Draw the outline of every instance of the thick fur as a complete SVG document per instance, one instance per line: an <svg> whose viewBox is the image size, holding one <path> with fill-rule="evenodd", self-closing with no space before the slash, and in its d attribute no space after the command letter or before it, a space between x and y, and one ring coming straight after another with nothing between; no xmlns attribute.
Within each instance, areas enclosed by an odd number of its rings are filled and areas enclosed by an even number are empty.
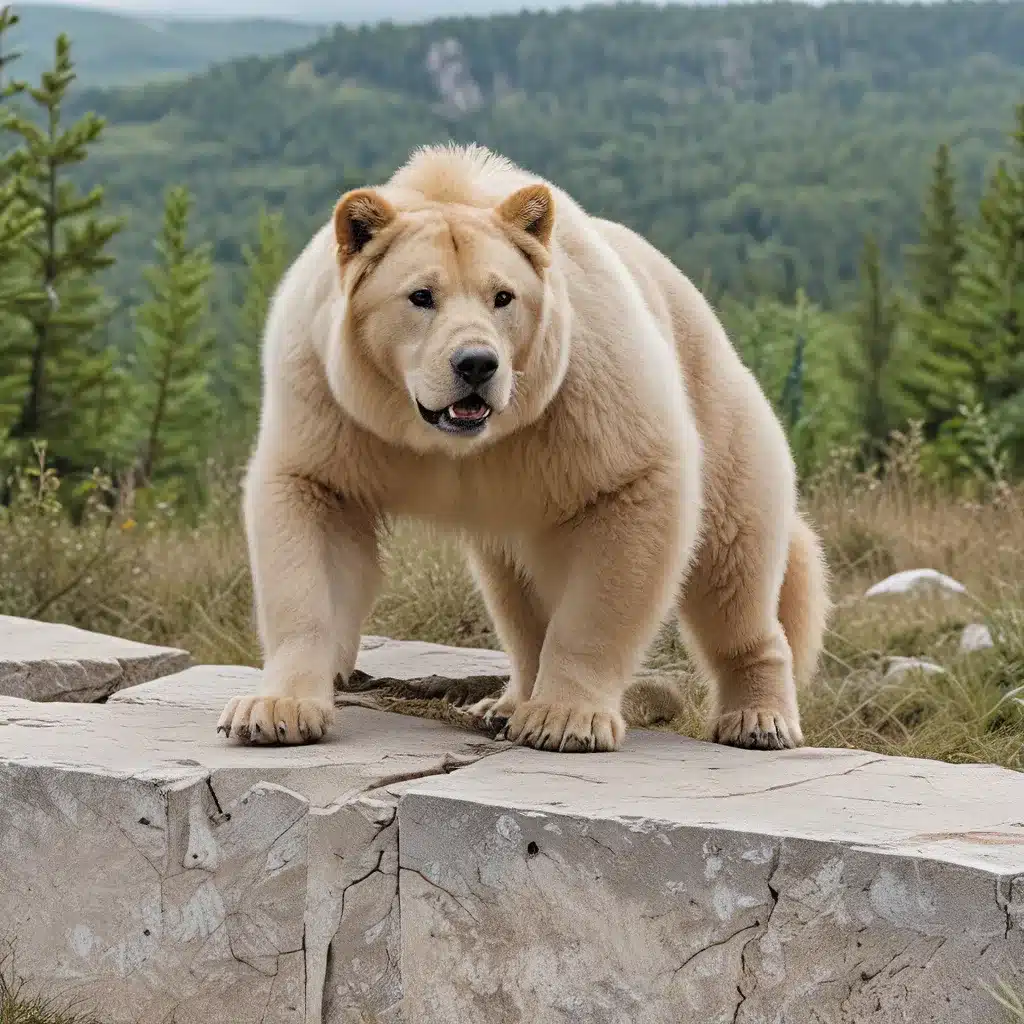
<svg viewBox="0 0 1024 1024"><path fill-rule="evenodd" d="M264 346L264 401L258 443L246 481L245 512L265 664L263 694L230 702L218 728L243 742L294 743L318 740L332 723L332 681L353 671L361 627L379 585L378 536L392 516L420 517L458 530L513 672L506 694L477 708L480 714L506 718L509 739L538 748L570 751L615 750L624 738L621 698L660 624L675 609L690 646L712 682L711 738L757 749L793 746L802 742L795 681L813 674L829 607L820 543L798 513L793 463L780 424L704 298L667 258L625 227L588 216L568 195L479 147L420 150L385 186L349 193L287 273L271 306ZM493 352L498 369L478 391L493 413L476 435L454 434L427 421L467 394L454 363L467 344Z"/></svg>

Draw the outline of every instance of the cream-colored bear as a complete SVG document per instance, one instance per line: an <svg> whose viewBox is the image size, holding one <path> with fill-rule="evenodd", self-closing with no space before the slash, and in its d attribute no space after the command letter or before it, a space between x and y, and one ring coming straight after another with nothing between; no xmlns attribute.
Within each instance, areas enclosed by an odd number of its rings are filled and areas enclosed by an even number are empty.
<svg viewBox="0 0 1024 1024"><path fill-rule="evenodd" d="M530 747L567 751L616 750L625 736L620 700L656 631L674 606L690 648L714 684L710 736L719 742L754 748L786 748L802 743L795 681L810 678L819 655L828 606L825 568L817 538L798 515L794 468L783 431L753 376L744 368L707 302L667 258L625 227L588 216L568 195L480 147L422 149L384 187L351 191L287 273L272 304L265 335L263 408L258 444L246 479L245 510L265 664L262 694L231 701L217 727L242 742L291 744L319 740L333 721L332 683L353 671L363 623L379 586L378 538L384 521L403 515L457 529L513 671L505 696L476 708L482 714L507 718L506 736Z"/></svg>

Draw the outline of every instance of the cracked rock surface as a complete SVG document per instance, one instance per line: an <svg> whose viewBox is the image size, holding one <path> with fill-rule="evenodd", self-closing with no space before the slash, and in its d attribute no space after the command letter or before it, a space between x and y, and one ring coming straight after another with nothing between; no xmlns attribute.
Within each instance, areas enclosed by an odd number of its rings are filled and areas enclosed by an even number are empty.
<svg viewBox="0 0 1024 1024"><path fill-rule="evenodd" d="M1002 1013L978 982L1024 973L1024 776L990 766L958 766L845 751L804 750L769 754L732 750L654 733L633 733L620 754L565 756L515 749L446 777L411 783L399 808L404 1018L407 1022L528 1021L604 1024L805 1024L810 1021L922 1024L1002 1023Z"/></svg>
<svg viewBox="0 0 1024 1024"><path fill-rule="evenodd" d="M355 707L339 708L339 729L332 740L310 747L263 749L231 745L215 735L216 709L223 691L247 692L253 682L247 669L194 668L106 704L45 704L0 697L0 942L14 941L18 971L32 988L94 1008L110 1024L171 1021L175 1024L302 1024L307 1021L361 1022L368 1011L384 1010L400 997L396 807L404 781L451 770L498 750L502 745L437 723Z"/></svg>
<svg viewBox="0 0 1024 1024"><path fill-rule="evenodd" d="M105 704L41 703L0 696L0 943L15 942L18 971L36 991L75 1002L111 1024L740 1024L1005 1024L981 983L1024 978L1024 775L989 766L949 765L841 750L741 751L635 729L615 755L557 755L515 748L466 729L359 705L370 685L339 694L338 726L327 742L303 748L246 748L216 737L213 726L226 699L253 691L260 673L244 667L199 667L119 690ZM375 679L446 692L500 683L508 668L501 655L365 637L357 667Z"/></svg>
<svg viewBox="0 0 1024 1024"><path fill-rule="evenodd" d="M125 687L180 671L188 666L190 660L187 652L171 648L163 648L93 633L73 627L0 615L0 694L35 701L90 702L100 700Z"/></svg>

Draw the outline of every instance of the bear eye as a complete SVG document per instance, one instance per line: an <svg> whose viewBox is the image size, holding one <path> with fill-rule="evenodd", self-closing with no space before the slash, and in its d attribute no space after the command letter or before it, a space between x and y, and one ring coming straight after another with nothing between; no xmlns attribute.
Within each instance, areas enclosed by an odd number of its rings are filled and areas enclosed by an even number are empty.
<svg viewBox="0 0 1024 1024"><path fill-rule="evenodd" d="M433 294L431 290L426 288L416 290L409 295L409 300L415 307L427 309L433 308L434 304Z"/></svg>
<svg viewBox="0 0 1024 1024"><path fill-rule="evenodd" d="M514 295L510 292L506 290L501 290L496 293L494 300L494 306L498 309L508 306L514 300Z"/></svg>

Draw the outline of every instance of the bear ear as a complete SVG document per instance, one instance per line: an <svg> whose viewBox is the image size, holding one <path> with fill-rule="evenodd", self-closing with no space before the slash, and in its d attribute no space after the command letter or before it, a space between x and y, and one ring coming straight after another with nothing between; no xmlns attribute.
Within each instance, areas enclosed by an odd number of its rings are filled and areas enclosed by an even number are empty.
<svg viewBox="0 0 1024 1024"><path fill-rule="evenodd" d="M393 206L379 194L370 189L358 189L345 194L337 204L334 215L334 226L339 258L342 265L361 252L370 241L396 218L397 214Z"/></svg>
<svg viewBox="0 0 1024 1024"><path fill-rule="evenodd" d="M497 210L498 217L515 228L531 236L546 249L550 243L554 222L554 198L549 188L543 184L534 184L518 190L501 203Z"/></svg>

